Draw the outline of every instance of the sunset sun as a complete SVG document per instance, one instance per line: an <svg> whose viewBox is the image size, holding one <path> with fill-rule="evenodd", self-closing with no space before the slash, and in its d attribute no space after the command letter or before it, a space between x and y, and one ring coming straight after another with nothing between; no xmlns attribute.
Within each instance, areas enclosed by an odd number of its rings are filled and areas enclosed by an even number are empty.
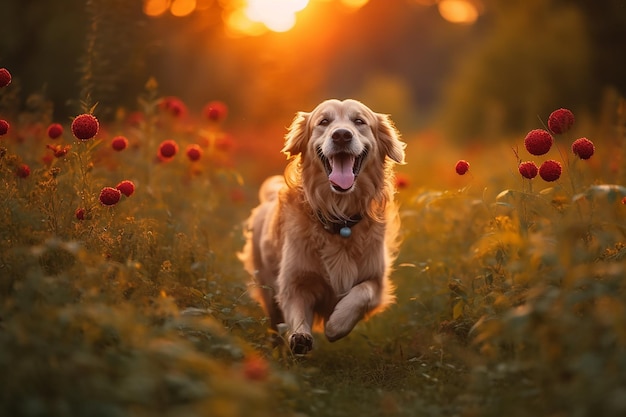
<svg viewBox="0 0 626 417"><path fill-rule="evenodd" d="M247 5L244 10L246 16L250 21L261 23L266 26L269 30L276 32L284 32L289 30L295 25L296 19L296 13L304 9L308 5L308 0L249 0Z"/></svg>

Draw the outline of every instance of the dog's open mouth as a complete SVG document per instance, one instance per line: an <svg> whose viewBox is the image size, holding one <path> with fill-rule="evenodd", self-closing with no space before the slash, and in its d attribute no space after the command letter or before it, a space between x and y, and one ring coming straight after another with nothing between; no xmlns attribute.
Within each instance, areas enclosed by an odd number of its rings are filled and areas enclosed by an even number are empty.
<svg viewBox="0 0 626 417"><path fill-rule="evenodd" d="M367 154L367 149L359 155L355 155L343 152L339 152L327 157L323 153L319 148L318 155L324 166L333 190L343 193L351 190L361 169L362 163Z"/></svg>

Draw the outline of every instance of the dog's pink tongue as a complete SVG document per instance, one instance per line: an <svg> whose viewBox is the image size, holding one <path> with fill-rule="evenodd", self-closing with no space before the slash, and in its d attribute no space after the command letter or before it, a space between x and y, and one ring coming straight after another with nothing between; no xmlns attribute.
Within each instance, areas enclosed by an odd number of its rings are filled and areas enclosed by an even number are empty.
<svg viewBox="0 0 626 417"><path fill-rule="evenodd" d="M345 190L349 189L353 184L355 180L355 176L353 172L355 157L350 155L338 155L330 159L331 167L331 172L328 179L335 185Z"/></svg>

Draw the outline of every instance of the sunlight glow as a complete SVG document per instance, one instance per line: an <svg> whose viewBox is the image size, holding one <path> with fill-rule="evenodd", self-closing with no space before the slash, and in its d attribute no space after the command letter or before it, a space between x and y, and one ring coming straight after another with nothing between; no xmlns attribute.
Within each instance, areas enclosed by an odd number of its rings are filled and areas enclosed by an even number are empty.
<svg viewBox="0 0 626 417"><path fill-rule="evenodd" d="M352 9L357 9L362 7L370 1L368 0L341 0L342 3L346 6Z"/></svg>
<svg viewBox="0 0 626 417"><path fill-rule="evenodd" d="M145 0L143 5L143 9L144 13L148 16L154 17L159 16L166 12L170 6L171 0Z"/></svg>
<svg viewBox="0 0 626 417"><path fill-rule="evenodd" d="M305 8L308 4L308 0L248 0L248 3L244 10L245 14L250 21L262 23L270 30L276 32L284 32L289 30L295 25L297 12Z"/></svg>
<svg viewBox="0 0 626 417"><path fill-rule="evenodd" d="M170 10L171 14L175 16L180 17L188 15L192 13L196 8L196 0L173 0Z"/></svg>
<svg viewBox="0 0 626 417"><path fill-rule="evenodd" d="M466 24L471 24L475 22L479 15L479 11L477 5L470 1L464 0L441 0L438 4L439 14L446 20L453 23Z"/></svg>
<svg viewBox="0 0 626 417"><path fill-rule="evenodd" d="M227 32L231 37L250 36L258 36L267 31L266 27L260 23L251 21L246 15L242 9L237 9L225 15L224 20Z"/></svg>

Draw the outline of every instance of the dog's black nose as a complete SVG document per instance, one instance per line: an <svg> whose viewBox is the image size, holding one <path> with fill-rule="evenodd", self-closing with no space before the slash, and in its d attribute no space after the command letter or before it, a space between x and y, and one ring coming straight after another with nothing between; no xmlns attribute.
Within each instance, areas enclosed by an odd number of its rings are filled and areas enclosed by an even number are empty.
<svg viewBox="0 0 626 417"><path fill-rule="evenodd" d="M332 137L333 141L340 144L343 143L347 143L351 141L353 137L353 133L349 130L345 129L338 129L333 132Z"/></svg>

